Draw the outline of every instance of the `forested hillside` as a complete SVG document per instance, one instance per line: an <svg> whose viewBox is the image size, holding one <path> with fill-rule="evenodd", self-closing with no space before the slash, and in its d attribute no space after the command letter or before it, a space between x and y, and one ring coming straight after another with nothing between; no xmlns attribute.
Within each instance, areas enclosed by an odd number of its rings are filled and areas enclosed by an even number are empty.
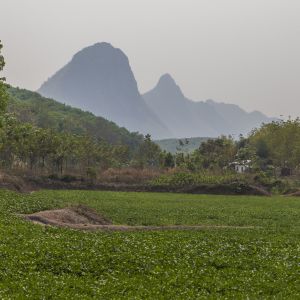
<svg viewBox="0 0 300 300"><path fill-rule="evenodd" d="M14 113L18 120L22 122L30 123L39 127L52 129L58 132L70 133L80 135L87 135L92 136L98 139L102 139L110 144L119 145L124 144L128 146L132 149L136 149L143 140L142 134L134 133L130 133L127 129L119 127L114 123L107 120L101 117L97 117L91 113L60 103L54 100L43 97L38 93L22 89L10 87L8 90L9 95L8 108L8 112Z"/></svg>

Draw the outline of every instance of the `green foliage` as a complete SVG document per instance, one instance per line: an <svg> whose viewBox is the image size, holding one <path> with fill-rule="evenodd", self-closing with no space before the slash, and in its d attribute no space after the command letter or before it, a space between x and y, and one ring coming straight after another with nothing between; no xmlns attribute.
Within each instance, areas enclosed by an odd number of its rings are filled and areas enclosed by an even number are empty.
<svg viewBox="0 0 300 300"><path fill-rule="evenodd" d="M242 175L238 174L228 174L220 175L201 173L184 173L180 172L178 173L163 175L159 176L159 177L152 180L151 184L159 186L183 187L188 186L194 186L204 184L227 184L235 182L246 182L246 177Z"/></svg>
<svg viewBox="0 0 300 300"><path fill-rule="evenodd" d="M193 153L193 159L199 163L198 168L211 169L222 169L228 166L235 158L237 151L236 145L232 139L223 136L216 139L210 139L200 145L199 149Z"/></svg>
<svg viewBox="0 0 300 300"><path fill-rule="evenodd" d="M263 125L261 128L253 131L249 138L249 142L256 150L256 154L260 159L261 165L265 165L272 164L277 167L295 169L299 166L300 162L300 119L294 119L296 120L281 121Z"/></svg>
<svg viewBox="0 0 300 300"><path fill-rule="evenodd" d="M97 177L97 173L95 169L96 168L90 167L88 167L86 171L87 175L88 178L93 182Z"/></svg>
<svg viewBox="0 0 300 300"><path fill-rule="evenodd" d="M256 144L256 153L261 159L265 159L268 158L269 154L269 151L266 140L259 139Z"/></svg>
<svg viewBox="0 0 300 300"><path fill-rule="evenodd" d="M257 173L254 177L254 181L256 185L264 186L265 188L274 194L282 194L288 192L293 189L293 184L286 180L280 179L274 178L276 177L271 176L267 173L262 171Z"/></svg>
<svg viewBox="0 0 300 300"><path fill-rule="evenodd" d="M133 159L138 162L138 166L160 166L160 148L150 140L150 136L146 136L144 140L142 136L136 133L131 133L111 122L91 114L42 97L37 93L10 87L9 113L3 116L3 126L0 131L0 161L4 167L12 169L40 171L52 174L56 172L62 173L75 173L93 180L97 177L97 170L118 167L128 166Z"/></svg>
<svg viewBox="0 0 300 300"><path fill-rule="evenodd" d="M120 128L116 124L101 117L96 117L91 113L80 110L58 102L54 100L43 97L37 93L22 89L10 87L9 90L9 100L8 111L14 114L19 121L29 123L42 128L50 128L55 131L80 135L88 135L96 139L101 139L110 144L117 145L125 145L132 151L136 151L143 140L143 136L137 133L131 133L124 128Z"/></svg>
<svg viewBox="0 0 300 300"><path fill-rule="evenodd" d="M138 166L145 167L158 167L160 164L160 156L161 150L158 145L153 142L152 143L151 137L148 133L145 137L143 142L140 146L137 153L136 159L138 163Z"/></svg>
<svg viewBox="0 0 300 300"><path fill-rule="evenodd" d="M0 76L0 116L5 112L7 104L8 98L7 92L7 88L5 84L4 85L5 78ZM1 51L3 47L2 43L1 45L1 39L0 42L0 74L1 76L1 71L2 71L5 65L4 57L1 55Z"/></svg>
<svg viewBox="0 0 300 300"><path fill-rule="evenodd" d="M60 177L60 178L57 176L51 176L50 174L49 178L52 179L56 179L60 180L64 182L71 182L76 180L78 179L74 176L72 175L66 174Z"/></svg>
<svg viewBox="0 0 300 300"><path fill-rule="evenodd" d="M1 299L167 299L296 299L300 298L299 262L300 202L294 198L237 197L142 193L125 193L78 191L42 191L27 195L17 194L0 190L0 232L1 240L0 295ZM47 209L63 207L79 203L86 204L109 217L115 224L151 225L192 224L247 226L258 226L252 229L207 228L200 231L122 232L117 233L85 232L48 226L44 227L21 220L16 214L21 213L30 213Z"/></svg>
<svg viewBox="0 0 300 300"><path fill-rule="evenodd" d="M167 153L165 153L164 157L163 166L167 168L173 168L175 165L175 163L173 155L169 152Z"/></svg>
<svg viewBox="0 0 300 300"><path fill-rule="evenodd" d="M8 109L9 113L4 115L2 119L2 127L0 131L0 161L3 167L11 169L38 171L52 174L59 173L78 173L93 181L96 177L97 170L113 167L127 166L133 157L148 164L152 158L160 152L158 146L151 143L144 145L142 134L128 132L125 128L120 128L115 124L93 114L76 109L43 97L37 93L10 87L9 92L9 104ZM142 147L146 148L141 151Z"/></svg>
<svg viewBox="0 0 300 300"><path fill-rule="evenodd" d="M85 168L104 169L117 164L122 165L124 161L124 156L129 155L128 150L120 156L120 150L121 146L116 146L110 145L102 140L97 140L89 136L81 136L63 132L59 133L49 129L45 129L37 127L28 123L21 123L12 116L7 113L4 117L3 125L0 131L0 161L4 167L11 169L32 170L37 170L50 173L60 172L59 173L74 171L89 178L94 177L89 173L84 174Z"/></svg>

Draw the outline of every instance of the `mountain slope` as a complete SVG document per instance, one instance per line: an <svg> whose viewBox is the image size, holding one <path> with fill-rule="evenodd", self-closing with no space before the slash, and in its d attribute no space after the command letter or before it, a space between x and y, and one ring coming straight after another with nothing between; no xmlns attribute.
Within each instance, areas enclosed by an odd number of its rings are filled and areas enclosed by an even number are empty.
<svg viewBox="0 0 300 300"><path fill-rule="evenodd" d="M186 98L180 88L169 74L165 74L160 79L156 87L143 95L147 104L168 127L172 129L173 136L180 138L191 136L205 136L216 137L220 135L233 135L246 134L259 125L264 122L270 122L273 120L258 112L248 113L236 105L220 103L209 100L205 102L196 102Z"/></svg>
<svg viewBox="0 0 300 300"><path fill-rule="evenodd" d="M224 103L216 102L212 100L207 100L205 103L213 107L218 114L224 119L227 120L228 126L229 126L227 130L230 130L231 134L237 135L241 133L247 133L256 127L260 126L263 123L267 123L272 122L275 118L269 118L260 112L259 111L255 111L248 113L246 112L237 105ZM239 125L240 127L236 126Z"/></svg>
<svg viewBox="0 0 300 300"><path fill-rule="evenodd" d="M10 87L8 91L9 93L9 102L8 111L15 114L18 119L24 122L28 122L43 128L51 128L60 132L62 131L80 135L84 135L87 134L104 140L111 144L123 144L127 145L132 149L136 149L139 144L143 141L143 137L136 133L130 133L126 128L121 128L114 123L107 120L101 117L97 117L91 113L83 111L79 109L68 106L51 99L45 98L37 93L22 89Z"/></svg>
<svg viewBox="0 0 300 300"><path fill-rule="evenodd" d="M44 83L38 91L44 96L53 98L61 102L86 110L90 111L99 116L115 122L131 131L138 131L144 134L149 133L156 138L163 136L169 136L170 133L166 127L149 108L140 94L138 90L137 83L131 70L127 56L119 49L115 48L107 43L99 43L83 49L73 56L72 60Z"/></svg>

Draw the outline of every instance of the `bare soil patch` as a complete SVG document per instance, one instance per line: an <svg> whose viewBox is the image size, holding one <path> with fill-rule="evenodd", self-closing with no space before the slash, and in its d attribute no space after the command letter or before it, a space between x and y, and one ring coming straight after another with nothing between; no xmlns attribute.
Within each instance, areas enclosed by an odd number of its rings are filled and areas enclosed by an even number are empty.
<svg viewBox="0 0 300 300"><path fill-rule="evenodd" d="M26 215L22 215L24 218L37 224L44 225L49 225L61 227L66 227L74 229L89 230L116 231L144 231L167 230L197 230L214 228L251 229L256 228L252 226L229 226L219 225L221 226L213 225L178 225L156 226L140 226L118 225L113 225L109 219L99 214L95 210L83 205L80 205L54 210L48 210Z"/></svg>
<svg viewBox="0 0 300 300"><path fill-rule="evenodd" d="M94 210L86 206L82 205L73 206L61 209L53 210L49 210L43 211L28 215L23 215L25 218L34 222L46 225L58 225L62 226L83 225L110 225L113 223L109 219L99 214Z"/></svg>

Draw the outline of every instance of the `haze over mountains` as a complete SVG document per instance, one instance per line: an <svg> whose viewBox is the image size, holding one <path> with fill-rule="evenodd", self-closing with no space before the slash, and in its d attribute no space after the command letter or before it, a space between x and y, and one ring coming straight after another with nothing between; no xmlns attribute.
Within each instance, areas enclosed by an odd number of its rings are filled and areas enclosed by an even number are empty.
<svg viewBox="0 0 300 300"><path fill-rule="evenodd" d="M142 133L150 132L155 136L167 136L172 135L152 111L148 107L138 91L137 83L129 64L127 56L119 49L113 47L107 43L97 43L95 45L85 48L74 55L71 61L61 69L46 82L41 87L38 91L42 95L91 112L98 116L101 116L120 125L125 127L131 131L138 131Z"/></svg>
<svg viewBox="0 0 300 300"><path fill-rule="evenodd" d="M165 74L160 78L158 83L155 88L143 95L143 97L148 105L161 120L163 120L168 127L176 137L191 137L202 136L216 137L222 134L227 135L232 135L236 136L240 134L247 134L254 128L265 122L266 123L270 122L274 119L268 117L261 113L256 111L249 113L245 111L238 106L232 104L218 103L212 100L202 101L196 102L186 98L180 88L169 74Z"/></svg>
<svg viewBox="0 0 300 300"><path fill-rule="evenodd" d="M80 51L73 56L72 60L44 83L38 91L42 95L91 112L112 121L132 131L138 131L144 134L149 133L156 139L176 137L177 138L197 136L205 136L216 137L222 134L245 134L262 123L266 123L273 120L258 112L247 113L236 105L220 103L209 100L205 102L195 102L185 97L180 88L169 74L163 75L154 89L146 93L142 96L138 90L136 81L127 57L123 52L107 43L98 43Z"/></svg>

